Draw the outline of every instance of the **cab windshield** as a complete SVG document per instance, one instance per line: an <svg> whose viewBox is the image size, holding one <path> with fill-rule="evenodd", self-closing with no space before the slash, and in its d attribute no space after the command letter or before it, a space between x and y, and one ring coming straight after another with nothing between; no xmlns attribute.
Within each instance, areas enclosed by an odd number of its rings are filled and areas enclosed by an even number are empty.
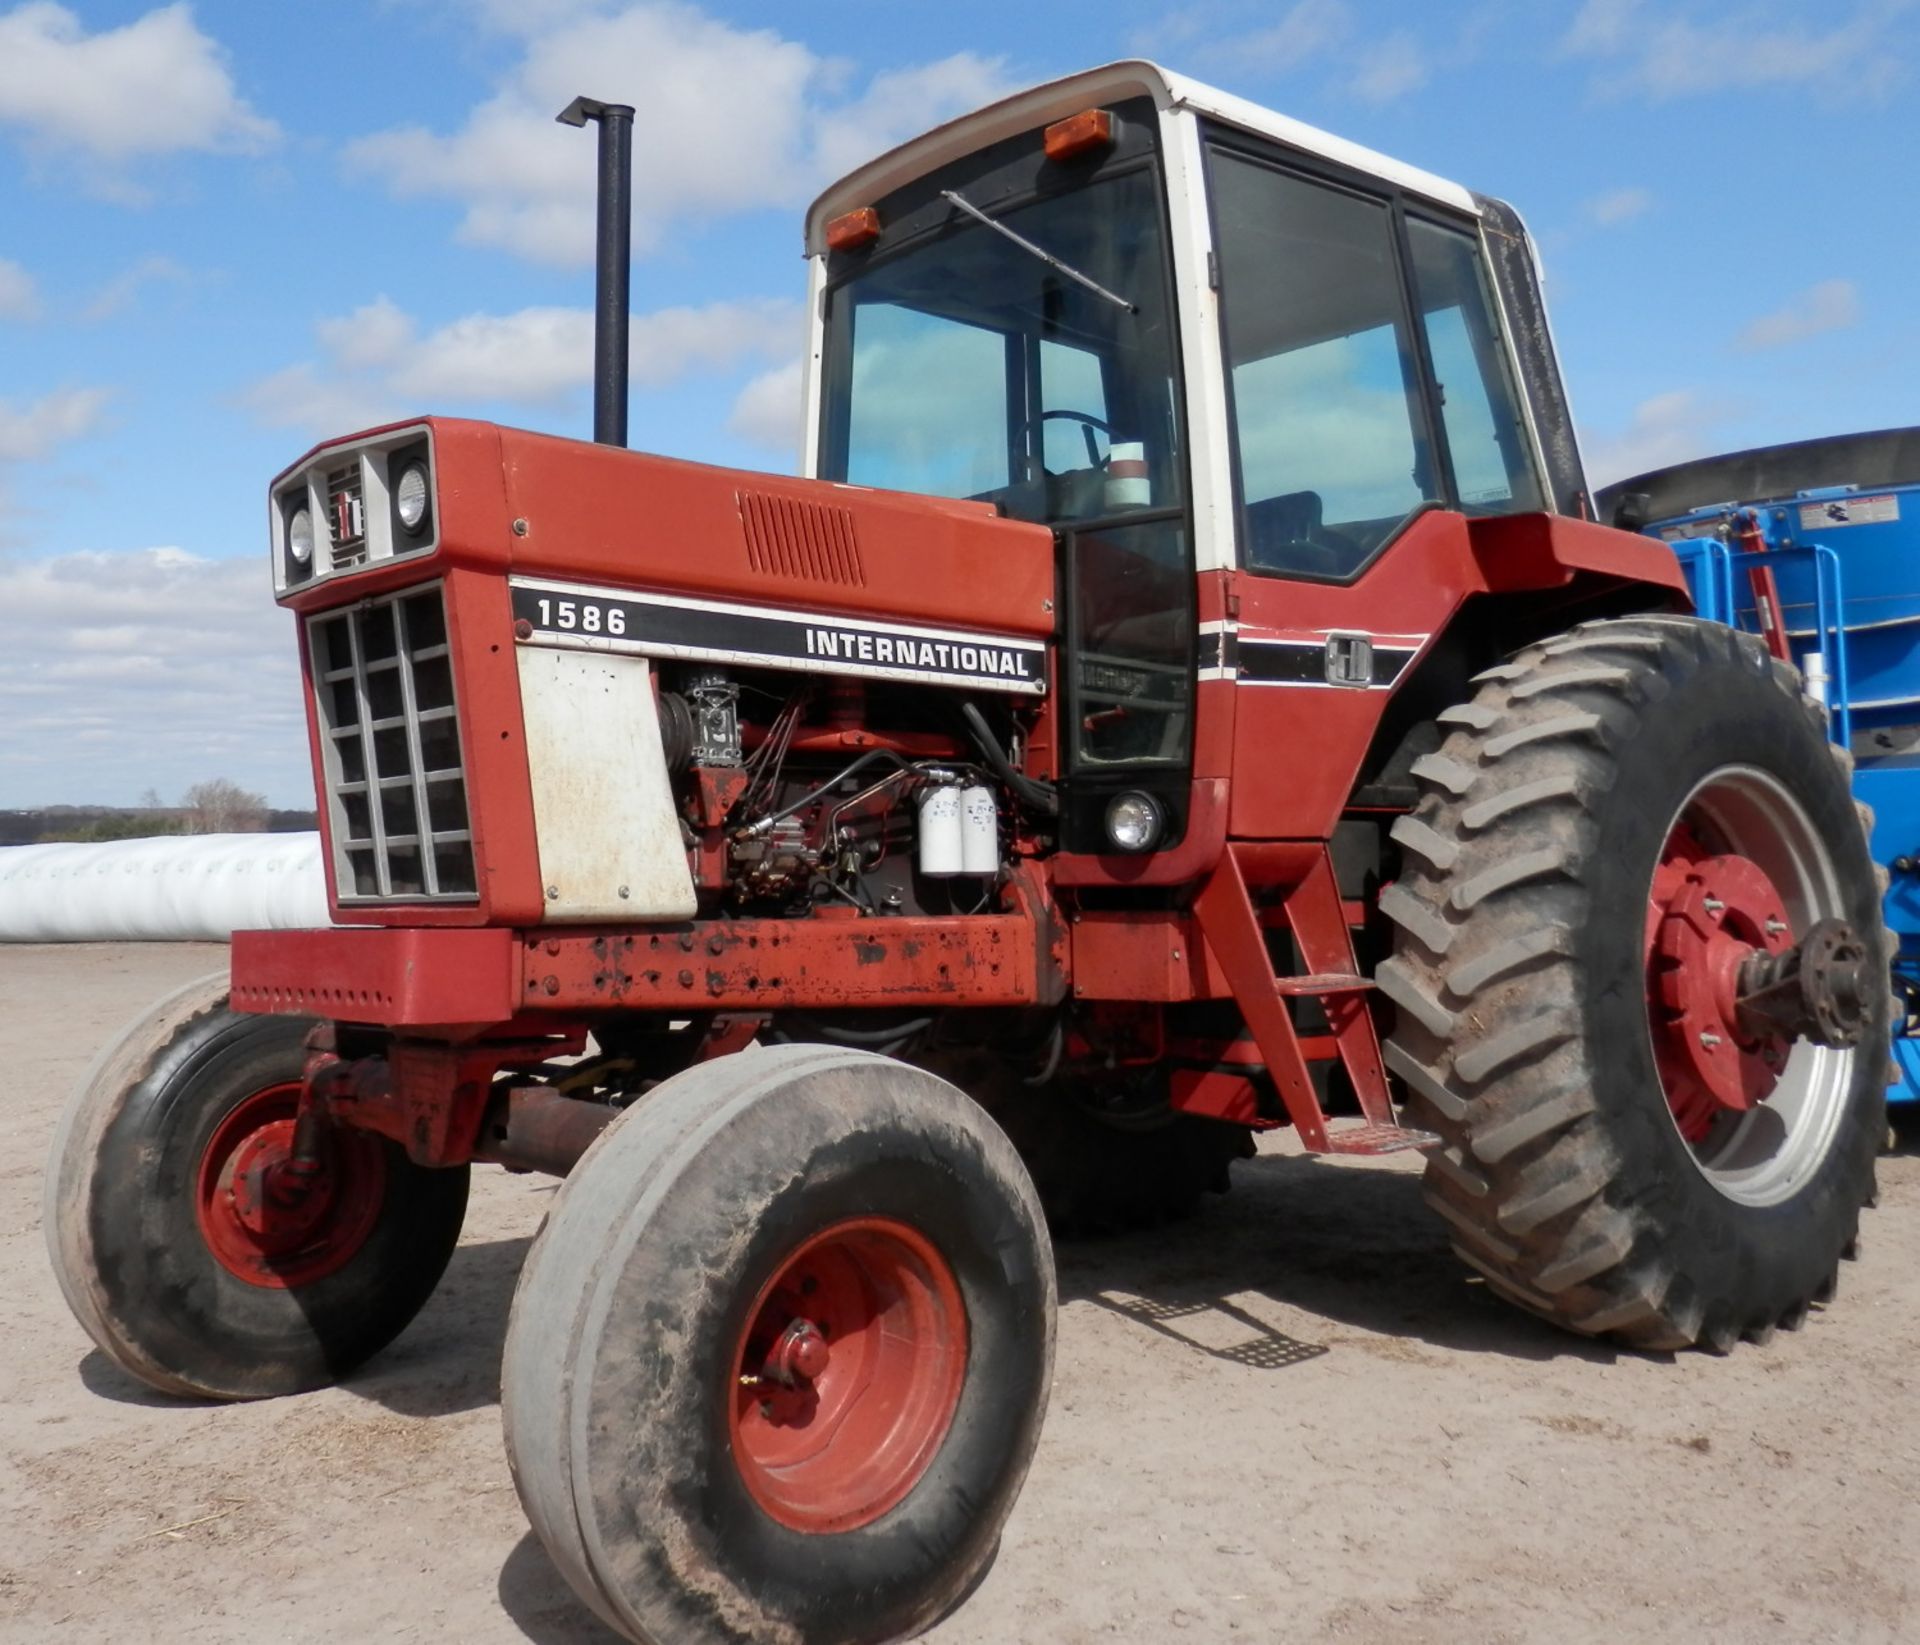
<svg viewBox="0 0 1920 1645"><path fill-rule="evenodd" d="M911 240L897 253L886 249L829 289L822 476L881 488L995 502L1010 516L1052 524L1182 506L1181 437L1162 210L1156 174L1150 163L1045 192L973 165L925 180ZM1029 243L1024 246L970 214L970 205Z"/></svg>

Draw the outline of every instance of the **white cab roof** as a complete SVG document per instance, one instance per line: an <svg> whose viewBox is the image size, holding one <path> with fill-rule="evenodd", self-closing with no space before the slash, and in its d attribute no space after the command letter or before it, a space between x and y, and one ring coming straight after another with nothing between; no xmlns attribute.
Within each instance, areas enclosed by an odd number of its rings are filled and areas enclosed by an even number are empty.
<svg viewBox="0 0 1920 1645"><path fill-rule="evenodd" d="M805 228L808 253L822 251L824 224L841 213L868 204L929 171L998 140L1089 108L1140 95L1151 96L1160 109L1182 108L1379 179L1462 212L1479 215L1473 196L1459 185L1253 103L1170 72L1149 61L1127 59L1028 89L939 127L867 163L826 189L809 209Z"/></svg>

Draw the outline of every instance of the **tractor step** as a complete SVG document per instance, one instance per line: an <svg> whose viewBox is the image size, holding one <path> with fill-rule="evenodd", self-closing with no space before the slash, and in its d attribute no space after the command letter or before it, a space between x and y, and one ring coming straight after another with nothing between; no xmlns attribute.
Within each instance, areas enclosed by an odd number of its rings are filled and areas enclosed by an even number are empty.
<svg viewBox="0 0 1920 1645"><path fill-rule="evenodd" d="M1363 996L1376 985L1360 974L1336 874L1325 842L1283 841L1231 843L1194 903L1201 933L1220 966L1288 1117L1307 1151L1370 1155L1435 1145L1439 1139L1398 1125L1374 1024ZM1311 1037L1317 1061L1331 1048L1345 1069L1360 1110L1361 1124L1331 1128L1308 1066L1307 1047L1287 1003L1302 996L1325 1000L1326 1030ZM1267 936L1276 916L1289 934L1305 974L1277 977ZM1222 1112L1204 1105L1205 1083L1197 1082L1187 1098L1199 1112Z"/></svg>
<svg viewBox="0 0 1920 1645"><path fill-rule="evenodd" d="M1369 1123L1345 1126L1330 1126L1327 1131L1324 1153L1375 1156L1410 1150L1422 1150L1438 1146L1442 1139L1434 1133L1392 1124Z"/></svg>
<svg viewBox="0 0 1920 1645"><path fill-rule="evenodd" d="M1370 979L1356 974L1334 973L1323 973L1276 978L1275 983L1276 992L1285 997L1315 997L1372 990L1377 985Z"/></svg>

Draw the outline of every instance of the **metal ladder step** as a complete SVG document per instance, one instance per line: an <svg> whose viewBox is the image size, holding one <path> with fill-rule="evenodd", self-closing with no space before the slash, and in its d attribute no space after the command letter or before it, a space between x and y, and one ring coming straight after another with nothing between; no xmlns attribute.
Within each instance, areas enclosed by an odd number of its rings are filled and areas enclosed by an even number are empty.
<svg viewBox="0 0 1920 1645"><path fill-rule="evenodd" d="M1363 1122L1359 1124L1328 1126L1325 1152L1361 1156L1375 1156L1410 1150L1423 1150L1439 1146L1442 1139L1434 1133L1398 1125Z"/></svg>
<svg viewBox="0 0 1920 1645"><path fill-rule="evenodd" d="M1285 997L1313 997L1373 990L1377 985L1370 979L1356 974L1334 973L1322 973L1275 978L1275 991Z"/></svg>

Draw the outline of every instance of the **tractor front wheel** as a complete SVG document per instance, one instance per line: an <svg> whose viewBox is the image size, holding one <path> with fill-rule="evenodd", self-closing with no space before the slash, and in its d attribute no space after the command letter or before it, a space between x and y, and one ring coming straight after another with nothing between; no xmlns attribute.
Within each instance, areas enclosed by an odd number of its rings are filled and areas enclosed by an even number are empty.
<svg viewBox="0 0 1920 1645"><path fill-rule="evenodd" d="M976 1104L934 1074L869 1053L800 1043L729 1055L670 1078L605 1131L566 1181L517 1285L501 1373L507 1448L522 1502L556 1565L583 1600L624 1638L661 1645L789 1639L852 1645L909 1637L942 1616L982 1576L1024 1478L1044 1417L1052 1355L1055 1282L1037 1197L1010 1143Z"/></svg>
<svg viewBox="0 0 1920 1645"><path fill-rule="evenodd" d="M1822 712L1752 637L1686 617L1645 617L1584 625L1483 674L1474 700L1443 713L1447 741L1413 767L1425 797L1394 829L1404 871L1380 902L1397 927L1395 951L1376 976L1398 1011L1387 1059L1411 1090L1413 1122L1441 1135L1424 1184L1460 1255L1502 1295L1561 1324L1649 1349L1730 1348L1742 1337L1761 1340L1832 1294L1839 1260L1852 1252L1882 1130L1889 1008L1879 883L1849 786L1849 760L1828 742Z"/></svg>
<svg viewBox="0 0 1920 1645"><path fill-rule="evenodd" d="M122 1369L159 1391L192 1397L243 1399L289 1394L330 1384L380 1349L412 1320L437 1285L459 1237L467 1197L467 1169L426 1170L384 1139L337 1127L295 1159L307 1021L237 1014L226 1009L227 978L218 974L190 986L143 1014L99 1059L74 1096L58 1129L46 1181L44 1224L56 1277L77 1320Z"/></svg>

